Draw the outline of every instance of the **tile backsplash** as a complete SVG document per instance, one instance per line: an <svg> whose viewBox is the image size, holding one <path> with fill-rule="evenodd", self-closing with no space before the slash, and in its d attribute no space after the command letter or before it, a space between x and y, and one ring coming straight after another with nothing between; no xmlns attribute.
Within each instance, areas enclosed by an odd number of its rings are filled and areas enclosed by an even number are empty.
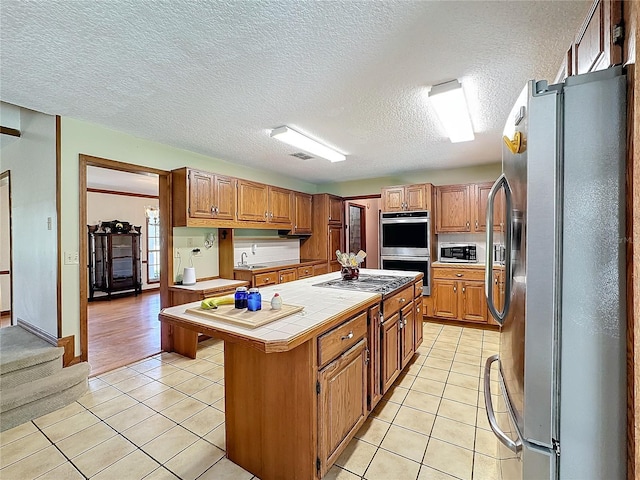
<svg viewBox="0 0 640 480"><path fill-rule="evenodd" d="M249 265L292 260L294 264L300 261L300 240L296 238L292 239L284 238L257 238L243 237L234 239L234 265L238 265L241 261L242 254L244 251L247 255L245 260Z"/></svg>

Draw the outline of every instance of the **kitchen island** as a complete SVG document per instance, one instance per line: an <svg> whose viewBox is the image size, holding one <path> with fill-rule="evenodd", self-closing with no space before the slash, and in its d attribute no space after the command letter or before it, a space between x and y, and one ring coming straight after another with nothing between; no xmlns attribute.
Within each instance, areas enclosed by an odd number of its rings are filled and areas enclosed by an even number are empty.
<svg viewBox="0 0 640 480"><path fill-rule="evenodd" d="M254 329L208 319L184 311L198 306L199 302L163 309L159 319L164 323L213 335L225 341L225 409L227 457L263 480L282 478L321 478L335 461L380 399L412 357L422 338L421 308L421 300L422 274L396 271L361 270L361 275L392 275L409 278L401 287L384 294L372 292L324 288L316 285L339 278L338 272L261 289L265 308L274 293L278 292L286 304L305 306L303 311Z"/></svg>

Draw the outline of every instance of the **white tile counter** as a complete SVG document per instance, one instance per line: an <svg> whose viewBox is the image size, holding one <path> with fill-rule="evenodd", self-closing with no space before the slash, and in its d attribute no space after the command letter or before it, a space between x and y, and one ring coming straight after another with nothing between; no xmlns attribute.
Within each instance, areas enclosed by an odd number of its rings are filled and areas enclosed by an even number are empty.
<svg viewBox="0 0 640 480"><path fill-rule="evenodd" d="M183 324L202 328L220 334L228 334L231 339L246 339L265 351L283 351L294 347L331 324L333 320L343 317L349 311L357 312L380 301L382 294L313 286L320 283L340 278L339 271L292 282L260 288L264 306L268 306L273 295L277 292L282 298L283 303L293 305L304 306L304 310L254 329L243 327L220 321L208 319L192 314L184 313L186 309L200 306L200 301L167 308L161 311L161 317L176 320ZM365 269L361 269L360 274L404 276L419 276L416 272Z"/></svg>

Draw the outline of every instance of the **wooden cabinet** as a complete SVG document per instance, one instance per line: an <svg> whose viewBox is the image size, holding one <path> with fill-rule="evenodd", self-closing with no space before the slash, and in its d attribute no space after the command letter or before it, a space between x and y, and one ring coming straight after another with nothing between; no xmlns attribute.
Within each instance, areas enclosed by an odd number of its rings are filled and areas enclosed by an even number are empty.
<svg viewBox="0 0 640 480"><path fill-rule="evenodd" d="M302 258L321 259L327 261L329 271L340 271L340 266L336 259L335 251L338 250L344 251L344 238L343 213L344 205L343 200L339 197L327 194L317 194L313 196L312 205L312 226L313 234L308 238L302 241L300 247L300 254Z"/></svg>
<svg viewBox="0 0 640 480"><path fill-rule="evenodd" d="M329 215L328 220L330 224L335 224L340 226L344 225L344 202L342 198L331 195L327 195L328 199L329 207Z"/></svg>
<svg viewBox="0 0 640 480"><path fill-rule="evenodd" d="M488 323L488 314L484 288L484 270L480 268L474 269L470 268L460 269L453 267L433 267L433 274L432 294L433 300L433 312L431 316L438 318L467 321L477 323Z"/></svg>
<svg viewBox="0 0 640 480"><path fill-rule="evenodd" d="M295 268L291 268L289 269L284 269L279 271L278 274L278 283L284 283L297 280L298 278L297 273L297 269Z"/></svg>
<svg viewBox="0 0 640 480"><path fill-rule="evenodd" d="M486 216L488 195L494 183L475 184L475 200L473 204L474 221L473 228L474 232L486 232ZM502 231L504 224L504 191L502 188L497 194L494 201L493 228L494 231Z"/></svg>
<svg viewBox="0 0 640 480"><path fill-rule="evenodd" d="M313 197L311 195L298 192L294 192L294 219L292 231L293 234L312 234L312 201Z"/></svg>
<svg viewBox="0 0 640 480"><path fill-rule="evenodd" d="M238 209L237 216L237 221L265 222L265 224L268 220L268 186L263 184L242 180L238 180L237 185L237 205Z"/></svg>
<svg viewBox="0 0 640 480"><path fill-rule="evenodd" d="M370 357L368 383L368 408L371 412L379 402L382 397L381 374L381 364L380 360L381 342L381 324L380 307L377 305L369 309L368 332L368 347L370 351Z"/></svg>
<svg viewBox="0 0 640 480"><path fill-rule="evenodd" d="M499 312L503 309L505 297L504 274L504 270L499 268L494 268L492 276L493 285L492 283L493 297L494 303L496 308ZM489 325L501 325L493 317L489 311L487 315Z"/></svg>
<svg viewBox="0 0 640 480"><path fill-rule="evenodd" d="M605 69L613 65L622 63L622 42L617 39L619 34L616 25L622 25L622 2L614 0L595 0L585 21L576 38L573 48L573 74L576 75Z"/></svg>
<svg viewBox="0 0 640 480"><path fill-rule="evenodd" d="M401 309L401 340L400 344L401 362L401 369L404 369L413 356L414 352L415 318L415 305L412 300L410 303Z"/></svg>
<svg viewBox="0 0 640 480"><path fill-rule="evenodd" d="M382 189L382 212L406 211L425 210L430 210L431 184L416 184L412 185L388 187Z"/></svg>
<svg viewBox="0 0 640 480"><path fill-rule="evenodd" d="M232 269L234 279L248 282L252 286L259 287L285 283L300 279L322 274L328 273L328 268L326 263L320 264L306 264L302 266L299 264L294 264L279 268L275 267L271 268L262 268L257 271L245 269Z"/></svg>
<svg viewBox="0 0 640 480"><path fill-rule="evenodd" d="M369 312L365 311L319 337L317 342L319 371L316 389L318 396L318 456L320 460L320 476L325 473L341 452L344 446L353 436L364 421L368 413L367 404L368 365L367 332L367 320Z"/></svg>
<svg viewBox="0 0 640 480"><path fill-rule="evenodd" d="M367 417L367 399L366 340L362 339L357 344L319 372L318 426L318 451L320 462L320 478L326 473L342 451L343 447L356 433Z"/></svg>
<svg viewBox="0 0 640 480"><path fill-rule="evenodd" d="M486 231L486 212L488 195L493 183L483 183L479 184L449 185L436 187L436 233L470 232L474 233ZM499 232L503 225L504 207L503 193L499 193L494 202L494 230Z"/></svg>
<svg viewBox="0 0 640 480"><path fill-rule="evenodd" d="M172 182L173 226L205 226L215 220L231 221L235 219L236 202L235 187L236 180L233 178L193 169L183 168L172 171Z"/></svg>
<svg viewBox="0 0 640 480"><path fill-rule="evenodd" d="M269 211L268 222L275 224L291 225L293 220L292 203L293 200L292 191L276 187L270 186L268 188L268 209Z"/></svg>
<svg viewBox="0 0 640 480"><path fill-rule="evenodd" d="M397 312L385 319L381 326L380 357L380 371L382 390L383 395L391 386L401 371L400 365L401 363L400 354L400 313Z"/></svg>
<svg viewBox="0 0 640 480"><path fill-rule="evenodd" d="M89 226L88 240L89 278L89 300L93 300L95 291L101 291L107 293L110 298L112 292L131 291L137 295L142 292L140 249L140 227L135 228L136 232L112 233L97 232L97 226ZM122 223L115 221L108 224L102 224L103 228L113 229L115 225L124 225Z"/></svg>
<svg viewBox="0 0 640 480"><path fill-rule="evenodd" d="M271 224L280 224L288 226L292 225L292 191L289 190L244 180L238 180L238 197L237 201L238 207L237 221L261 222Z"/></svg>
<svg viewBox="0 0 640 480"><path fill-rule="evenodd" d="M416 350L420 347L423 342L423 309L422 292L414 298L414 306L415 310L414 319L414 350Z"/></svg>
<svg viewBox="0 0 640 480"><path fill-rule="evenodd" d="M448 185L436 187L436 233L461 232L471 232L471 190L468 185Z"/></svg>

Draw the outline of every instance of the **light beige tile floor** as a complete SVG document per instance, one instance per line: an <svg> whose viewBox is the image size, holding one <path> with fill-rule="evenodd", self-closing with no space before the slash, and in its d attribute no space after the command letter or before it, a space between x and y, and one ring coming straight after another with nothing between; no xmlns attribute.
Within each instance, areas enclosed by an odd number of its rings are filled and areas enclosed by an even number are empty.
<svg viewBox="0 0 640 480"><path fill-rule="evenodd" d="M146 480L163 479L207 480L212 479L258 479L225 458L223 347L222 341L209 340L200 344L196 361L173 354L164 353L91 379L89 392L69 406L0 434L0 477L4 480L56 479ZM497 477L497 443L488 426L482 400L481 363L498 349L498 332L425 323L424 342L411 363L388 392L324 479L409 480L440 479L491 480Z"/></svg>

